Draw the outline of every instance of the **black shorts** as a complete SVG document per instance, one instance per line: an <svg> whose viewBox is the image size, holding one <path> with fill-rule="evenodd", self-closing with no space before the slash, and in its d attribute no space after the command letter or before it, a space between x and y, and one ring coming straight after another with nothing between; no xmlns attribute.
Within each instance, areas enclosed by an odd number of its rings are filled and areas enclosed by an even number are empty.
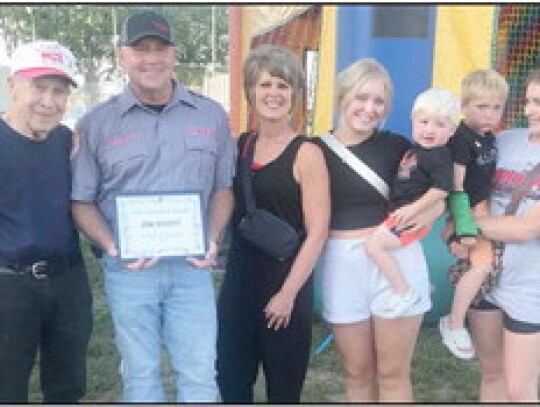
<svg viewBox="0 0 540 407"><path fill-rule="evenodd" d="M494 304L483 298L478 304L474 305L471 304L470 308L475 310L484 311L494 311L498 310L502 312L503 316L503 325L505 329L513 333L522 334L531 334L540 333L540 323L532 323L521 321L514 319L508 315L500 308Z"/></svg>

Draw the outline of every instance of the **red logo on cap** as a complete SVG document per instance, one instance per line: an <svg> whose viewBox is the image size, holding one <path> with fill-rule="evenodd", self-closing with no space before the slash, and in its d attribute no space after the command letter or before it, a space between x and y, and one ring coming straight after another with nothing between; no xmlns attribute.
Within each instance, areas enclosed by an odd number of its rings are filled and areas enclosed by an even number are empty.
<svg viewBox="0 0 540 407"><path fill-rule="evenodd" d="M47 60L49 60L55 63L63 63L63 56L61 53L49 51L42 51L41 54L42 59Z"/></svg>
<svg viewBox="0 0 540 407"><path fill-rule="evenodd" d="M167 32L169 31L169 27L167 23L156 21L151 21L151 24L158 30Z"/></svg>

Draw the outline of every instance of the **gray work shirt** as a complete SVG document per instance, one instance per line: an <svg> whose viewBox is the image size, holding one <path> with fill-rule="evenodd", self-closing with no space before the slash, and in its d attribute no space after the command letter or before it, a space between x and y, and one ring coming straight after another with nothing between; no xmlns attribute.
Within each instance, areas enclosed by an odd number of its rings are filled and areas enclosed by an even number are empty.
<svg viewBox="0 0 540 407"><path fill-rule="evenodd" d="M188 90L182 85L174 81L174 93L162 112L156 112L139 102L128 86L122 93L97 106L82 118L75 129L81 138L80 148L73 161L72 201L95 202L114 232L116 224L115 195L122 193L201 191L206 212L210 196L216 190L231 187L235 168L236 144L230 135L227 115L218 103Z"/></svg>

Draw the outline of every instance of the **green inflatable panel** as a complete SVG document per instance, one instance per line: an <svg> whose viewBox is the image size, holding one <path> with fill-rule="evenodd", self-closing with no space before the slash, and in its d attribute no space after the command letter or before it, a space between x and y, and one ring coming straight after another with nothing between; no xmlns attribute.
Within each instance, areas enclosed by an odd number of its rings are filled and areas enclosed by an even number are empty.
<svg viewBox="0 0 540 407"><path fill-rule="evenodd" d="M451 255L445 243L440 236L441 231L444 225L444 217L440 217L433 225L433 228L428 236L422 240L422 244L429 270L430 282L432 286L432 291L431 295L432 303L432 309L425 315L424 324L431 325L438 323L439 318L449 313L453 296L453 287L448 278L447 271L450 265L455 261L455 257Z"/></svg>

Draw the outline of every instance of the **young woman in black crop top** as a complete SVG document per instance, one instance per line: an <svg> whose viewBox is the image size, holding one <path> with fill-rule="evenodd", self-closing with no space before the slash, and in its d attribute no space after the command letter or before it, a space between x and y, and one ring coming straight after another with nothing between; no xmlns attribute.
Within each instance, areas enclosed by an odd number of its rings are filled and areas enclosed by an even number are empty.
<svg viewBox="0 0 540 407"><path fill-rule="evenodd" d="M323 316L331 324L337 347L344 364L347 402L397 401L406 402L412 400L410 365L423 314L430 308L428 272L421 248L417 242L394 252L405 279L419 294L420 300L408 310L406 316L390 320L377 315L376 310L390 290L388 282L364 252L364 241L384 219L389 209L387 200L321 141L330 173L332 204L330 237L320 257L318 266L323 302ZM388 114L392 92L391 79L383 66L371 59L361 59L343 71L337 78L337 99L338 123L333 135L337 141L344 145L389 184L396 174L401 157L410 146L409 142L401 136L376 129ZM415 218L413 222L423 227L426 220Z"/></svg>
<svg viewBox="0 0 540 407"><path fill-rule="evenodd" d="M253 388L261 363L266 380L267 400L272 403L298 403L306 374L311 340L312 294L311 272L327 237L330 214L329 180L323 154L319 147L294 131L288 118L293 106L300 101L305 86L301 65L296 56L286 48L275 46L260 46L249 55L244 67L244 85L248 102L257 117L257 132L243 134L239 140L239 158L233 186L235 205L232 221L232 242L224 281L218 304L218 383L223 401L231 403L253 402ZM243 238L236 228L246 212L241 172L247 142L255 142L255 150L252 168L252 183L256 206L271 212L294 227L302 238L302 243L296 254L290 259L283 261L274 260Z"/></svg>

